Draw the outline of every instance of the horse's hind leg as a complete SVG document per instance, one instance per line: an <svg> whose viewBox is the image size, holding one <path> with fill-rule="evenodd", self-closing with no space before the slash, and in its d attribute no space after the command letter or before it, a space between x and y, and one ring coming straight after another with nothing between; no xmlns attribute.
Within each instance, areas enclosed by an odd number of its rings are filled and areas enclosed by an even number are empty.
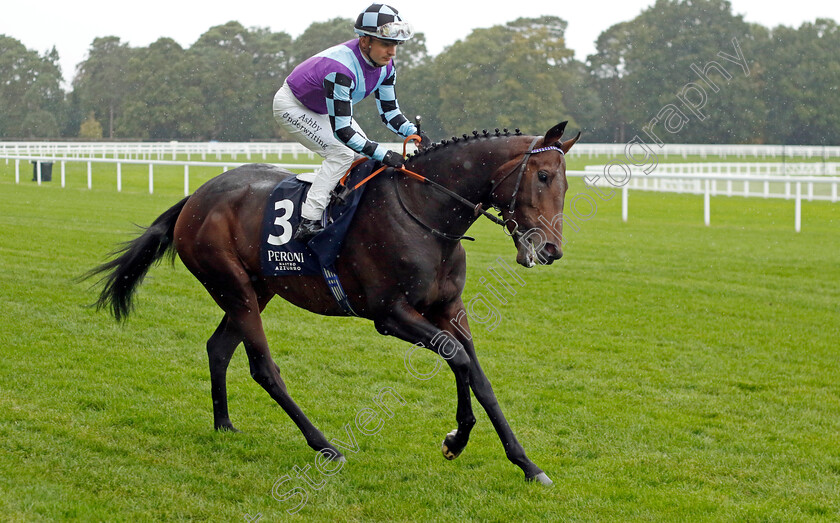
<svg viewBox="0 0 840 523"><path fill-rule="evenodd" d="M251 374L254 380L262 386L290 417L302 432L309 446L313 449L319 451L332 460L344 459L342 455L310 421L288 393L286 386L279 373L278 367L271 357L259 314L254 311L236 316L232 316L232 320L239 324L244 334L244 344L249 359Z"/></svg>
<svg viewBox="0 0 840 523"><path fill-rule="evenodd" d="M343 456L310 421L290 396L280 375L278 367L272 358L262 324L260 313L265 303L258 299L257 294L246 273L234 270L227 273L207 287L217 302L226 313L226 325L223 329L219 339L228 343L219 343L221 348L232 352L231 345L234 339L225 337L224 332L237 332L243 343L249 360L251 375L285 411L301 431L310 447L321 452L330 459L343 460ZM220 360L227 353L220 349Z"/></svg>
<svg viewBox="0 0 840 523"><path fill-rule="evenodd" d="M214 426L215 430L227 430L238 432L229 419L226 386L226 372L233 353L242 340L242 336L234 329L230 328L227 314L225 315L213 335L208 339L207 346L211 383L211 394L213 402Z"/></svg>
<svg viewBox="0 0 840 523"><path fill-rule="evenodd" d="M211 382L211 394L213 403L214 421L214 429L219 430L229 430L235 432L240 432L232 424L229 417L226 387L226 373L233 354L238 346L243 340L241 333L231 326L226 313L213 335L208 339L207 348ZM261 312L270 300L271 296L260 299L259 303Z"/></svg>

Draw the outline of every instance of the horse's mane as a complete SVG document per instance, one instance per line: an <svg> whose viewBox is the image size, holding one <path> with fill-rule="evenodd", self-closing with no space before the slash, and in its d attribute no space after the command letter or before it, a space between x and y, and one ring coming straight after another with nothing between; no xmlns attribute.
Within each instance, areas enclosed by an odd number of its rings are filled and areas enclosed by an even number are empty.
<svg viewBox="0 0 840 523"><path fill-rule="evenodd" d="M453 146L466 143L472 140L476 140L484 138L503 137L508 137L512 135L506 127L501 132L499 128L495 128L493 133L489 132L485 129L480 133L476 130L472 130L472 135L464 134L459 138L454 136L449 140L444 140L434 143L429 147L412 155L407 158L406 163L410 163L418 158L442 152ZM521 136L522 134L519 128L515 128L513 136Z"/></svg>

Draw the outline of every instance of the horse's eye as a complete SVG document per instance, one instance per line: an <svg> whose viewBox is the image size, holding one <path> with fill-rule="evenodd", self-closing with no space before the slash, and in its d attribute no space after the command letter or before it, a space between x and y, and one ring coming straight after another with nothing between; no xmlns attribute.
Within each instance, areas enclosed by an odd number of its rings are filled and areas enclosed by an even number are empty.
<svg viewBox="0 0 840 523"><path fill-rule="evenodd" d="M543 182L543 183L547 182L548 178L548 174L544 171L539 171L538 173L538 177L539 181Z"/></svg>

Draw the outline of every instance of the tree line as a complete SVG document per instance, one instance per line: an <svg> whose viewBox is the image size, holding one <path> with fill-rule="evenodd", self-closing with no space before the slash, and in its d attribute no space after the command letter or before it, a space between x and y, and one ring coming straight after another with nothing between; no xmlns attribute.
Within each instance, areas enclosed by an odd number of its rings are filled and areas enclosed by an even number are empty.
<svg viewBox="0 0 840 523"><path fill-rule="evenodd" d="M609 27L597 39L595 52L583 61L575 59L565 40L567 22L555 16L521 18L500 26L478 29L433 57L428 53L422 32L398 49L398 98L407 116L422 115L425 130L436 140L478 129L517 128L535 135L566 119L591 142L643 142L840 144L840 30L834 20L818 19L796 28L781 26L772 29L743 21L726 0L659 0L632 20ZM260 28L246 28L234 21L211 28L187 49L168 37L144 47L131 47L114 35L94 39L85 60L77 66L69 92L64 92L56 49L41 55L8 36L0 35L0 139L47 139L51 138L239 141L284 139L271 112L272 96L295 65L321 50L354 37L351 19L340 18L311 24L298 38ZM395 137L382 126L370 98L355 111L360 124L373 139L392 141Z"/></svg>

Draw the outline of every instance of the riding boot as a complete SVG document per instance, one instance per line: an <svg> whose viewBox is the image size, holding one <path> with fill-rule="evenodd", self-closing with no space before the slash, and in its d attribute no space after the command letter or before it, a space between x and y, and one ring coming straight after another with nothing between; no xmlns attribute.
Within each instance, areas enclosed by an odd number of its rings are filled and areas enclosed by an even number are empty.
<svg viewBox="0 0 840 523"><path fill-rule="evenodd" d="M302 219L294 235L294 240L306 243L312 238L323 230L323 227L320 220L316 220Z"/></svg>

